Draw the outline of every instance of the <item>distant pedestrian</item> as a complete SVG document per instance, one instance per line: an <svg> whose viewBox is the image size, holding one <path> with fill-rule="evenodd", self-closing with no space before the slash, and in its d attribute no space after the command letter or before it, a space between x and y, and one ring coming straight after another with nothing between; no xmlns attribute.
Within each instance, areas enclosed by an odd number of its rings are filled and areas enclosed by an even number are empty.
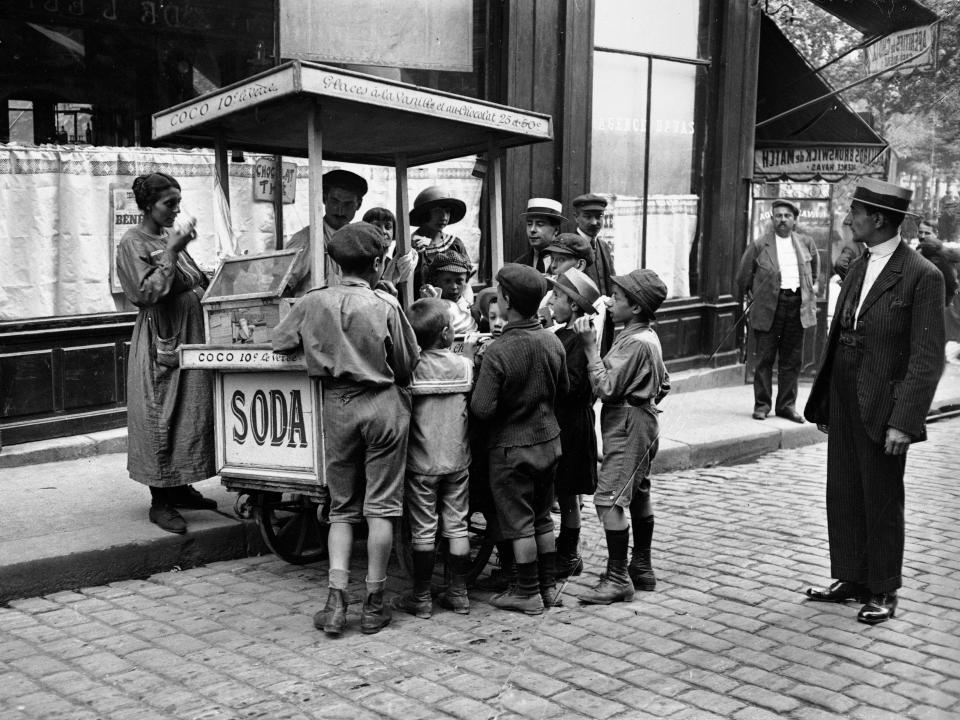
<svg viewBox="0 0 960 720"><path fill-rule="evenodd" d="M796 409L796 403L801 366L804 329L816 325L816 297L819 272L819 255L813 238L795 231L799 210L795 204L785 200L774 200L771 210L773 230L750 244L742 256L737 279L738 294L741 299L746 298L749 305L749 320L756 343L756 365L754 375L754 420L764 420L773 407L773 366L778 357L776 415L801 424L804 420Z"/></svg>
<svg viewBox="0 0 960 720"><path fill-rule="evenodd" d="M143 214L140 224L124 233L117 250L117 273L126 296L139 310L130 345L127 376L128 468L131 479L149 486L152 499L148 519L166 531L179 534L186 532L186 522L177 509L216 509L216 501L202 496L191 484L216 474L213 431L213 379L210 371L179 368L178 345L205 342L203 315L200 300L209 281L187 252L186 246L196 236L195 221L177 223L182 195L178 181L162 172L139 176L133 183L134 197Z"/></svg>
<svg viewBox="0 0 960 720"><path fill-rule="evenodd" d="M904 539L904 470L909 444L926 440L925 420L943 369L943 277L935 267L901 240L898 230L913 196L910 189L864 177L855 189L845 223L856 241L866 243L867 252L852 264L841 288L821 366L805 409L805 416L828 434L826 502L832 576L837 580L825 588L808 587L806 594L811 600L832 602L863 601L857 620L869 624L881 623L895 616L902 579Z"/></svg>
<svg viewBox="0 0 960 720"><path fill-rule="evenodd" d="M314 617L314 626L331 635L339 635L345 630L353 527L365 521L368 529L367 546L366 593L360 620L362 633L376 633L391 621L390 609L382 601L395 520L401 516L410 409L410 394L400 388L408 385L420 356L415 334L394 295L376 287L382 274L387 243L380 229L366 222L344 225L331 236L326 248L342 272L339 284L312 290L300 300L274 330L272 345L275 351L286 352L303 347L309 377L318 379L322 387L326 474L330 496L328 547L330 560L327 603Z"/></svg>
<svg viewBox="0 0 960 720"><path fill-rule="evenodd" d="M612 277L613 295L609 302L610 314L614 323L623 324L623 329L601 360L594 327L589 316L578 317L573 326L584 343L589 378L594 392L602 401L601 420L603 456L594 503L605 532L608 555L606 572L593 590L581 596L581 602L587 604L606 604L633 599L635 589L653 591L656 583L651 557L654 517L651 499L650 465L658 449L659 426L657 405L669 391L670 385L659 339L652 327L656 312L666 297L667 288L655 271L640 268L627 275ZM632 555L628 568L627 556L631 522L634 542Z"/></svg>

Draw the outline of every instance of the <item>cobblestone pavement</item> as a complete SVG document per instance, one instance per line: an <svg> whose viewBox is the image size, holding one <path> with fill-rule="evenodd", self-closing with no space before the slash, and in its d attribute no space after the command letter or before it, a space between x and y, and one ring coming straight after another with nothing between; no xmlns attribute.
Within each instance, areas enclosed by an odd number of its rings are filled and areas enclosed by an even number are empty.
<svg viewBox="0 0 960 720"><path fill-rule="evenodd" d="M0 610L0 716L3 720L71 718L83 719L356 718L698 718L954 718L960 716L960 534L956 522L960 512L956 475L960 419L932 425L930 441L912 449L908 462L906 579L898 618L873 628L855 622L858 606L805 603L800 594L806 583L828 580L824 508L825 444L777 452L749 465L688 471L655 477L657 591L608 607L578 607L575 597L592 581L604 558L594 517L586 521L587 574L566 586L566 605L535 618L492 610L478 591L469 617L438 610L431 621L395 615L393 624L379 635L365 636L356 631L358 605L352 606L350 632L334 641L313 629L310 618L325 598L325 564L299 568L265 556L13 602ZM405 582L391 576L390 590L399 590ZM352 596L359 601L361 584L353 583Z"/></svg>

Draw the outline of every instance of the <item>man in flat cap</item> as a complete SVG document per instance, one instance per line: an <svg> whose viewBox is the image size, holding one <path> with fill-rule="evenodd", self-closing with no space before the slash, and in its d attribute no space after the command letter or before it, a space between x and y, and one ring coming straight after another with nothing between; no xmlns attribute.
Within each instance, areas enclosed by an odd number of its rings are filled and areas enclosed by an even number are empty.
<svg viewBox="0 0 960 720"><path fill-rule="evenodd" d="M584 270L597 286L604 297L611 297L613 290L611 279L615 274L612 256L609 245L598 236L603 226L603 218L608 202L603 196L591 193L576 196L572 202L578 234L588 240L594 255L594 262ZM609 313L606 314L602 324L602 330L598 342L602 354L608 350L613 339L614 327Z"/></svg>
<svg viewBox="0 0 960 720"><path fill-rule="evenodd" d="M886 182L864 177L856 188L844 223L857 241L866 244L866 252L852 263L842 285L821 366L805 409L806 418L828 433L826 504L832 576L837 580L825 588L809 588L806 595L812 600L828 602L864 601L857 620L869 624L884 622L895 615L901 578L904 543L904 474L906 453L911 443L926 440L925 422L943 367L944 329L943 321L944 283L936 267L900 239L899 228L909 207L912 191Z"/></svg>
<svg viewBox="0 0 960 720"><path fill-rule="evenodd" d="M528 201L526 211L520 215L525 224L526 231L529 247L526 252L514 260L515 263L533 267L539 272L543 273L547 271L545 257L546 249L560 232L560 226L566 219L562 214L562 204L556 201L548 198L532 198Z"/></svg>
<svg viewBox="0 0 960 720"><path fill-rule="evenodd" d="M338 169L325 173L322 177L322 199L324 206L323 230L325 249L328 245L334 233L352 221L356 214L368 189L367 181L357 174L344 170ZM293 289L296 296L301 296L313 287L310 266L310 225L293 234L287 243L285 249L303 249L292 270L289 285ZM326 256L326 277L323 284L330 285L339 284L341 275L340 268L327 251Z"/></svg>
<svg viewBox="0 0 960 720"><path fill-rule="evenodd" d="M741 300L746 297L749 304L749 316L756 343L756 366L754 376L754 419L765 420L772 407L772 374L774 362L779 354L776 415L801 424L804 420L796 409L796 403L801 366L804 329L816 325L816 284L819 273L819 255L813 238L795 231L799 209L794 203L780 199L772 202L771 215L774 232L768 232L748 246L742 257L737 278L738 295Z"/></svg>

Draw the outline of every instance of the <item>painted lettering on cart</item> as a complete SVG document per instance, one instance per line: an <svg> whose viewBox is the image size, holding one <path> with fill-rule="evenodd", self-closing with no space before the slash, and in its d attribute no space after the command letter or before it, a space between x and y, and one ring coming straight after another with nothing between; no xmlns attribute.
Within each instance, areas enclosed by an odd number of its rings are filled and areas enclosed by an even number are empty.
<svg viewBox="0 0 960 720"><path fill-rule="evenodd" d="M251 435L254 443L261 446L269 442L270 446L304 447L308 446L300 389L289 390L289 403L287 397L282 391L274 389L267 392L258 389L253 393L248 406L245 393L239 389L234 391L231 400L231 409L237 421L232 434L234 442L244 444Z"/></svg>

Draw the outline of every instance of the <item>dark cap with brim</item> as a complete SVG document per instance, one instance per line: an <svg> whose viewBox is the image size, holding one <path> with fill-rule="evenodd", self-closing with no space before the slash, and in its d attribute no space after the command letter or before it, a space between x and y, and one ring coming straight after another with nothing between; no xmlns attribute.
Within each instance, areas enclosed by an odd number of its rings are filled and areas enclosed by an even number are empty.
<svg viewBox="0 0 960 720"><path fill-rule="evenodd" d="M572 202L573 207L578 210L605 210L608 204L607 199L600 195L592 193L588 193L576 197Z"/></svg>
<svg viewBox="0 0 960 720"><path fill-rule="evenodd" d="M631 301L638 305L646 311L648 315L653 316L666 298L668 291L666 286L655 271L645 268L634 270L626 275L612 276L611 281L620 287Z"/></svg>
<svg viewBox="0 0 960 720"><path fill-rule="evenodd" d="M594 252L589 239L577 233L562 233L555 237L549 246L542 251L545 254L554 254L565 255L585 260L588 266L593 264L594 260Z"/></svg>
<svg viewBox="0 0 960 720"><path fill-rule="evenodd" d="M556 292L560 292L569 297L585 314L596 314L597 310L593 305L601 296L599 289L589 276L575 268L570 268L555 278L548 277L547 280Z"/></svg>
<svg viewBox="0 0 960 720"><path fill-rule="evenodd" d="M779 206L787 207L794 214L794 218L798 218L800 213L799 207L793 203L787 200L781 199L775 199L771 204L771 212Z"/></svg>
<svg viewBox="0 0 960 720"><path fill-rule="evenodd" d="M322 179L322 185L324 189L335 188L339 188L357 194L361 199L365 196L368 190L368 185L366 180L362 177L352 172L340 169L336 169L323 174Z"/></svg>

